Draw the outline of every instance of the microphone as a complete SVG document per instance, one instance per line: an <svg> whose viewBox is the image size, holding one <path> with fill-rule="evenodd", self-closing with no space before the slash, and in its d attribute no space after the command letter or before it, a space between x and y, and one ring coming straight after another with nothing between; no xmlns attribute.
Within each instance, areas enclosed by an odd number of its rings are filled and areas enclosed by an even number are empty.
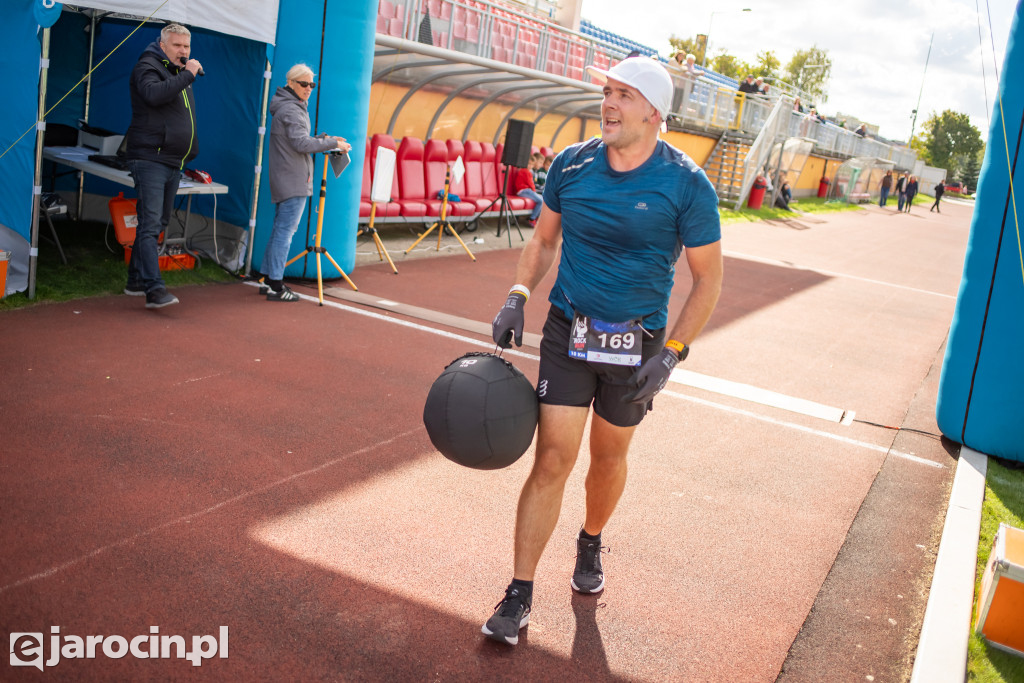
<svg viewBox="0 0 1024 683"><path fill-rule="evenodd" d="M184 57L180 57L179 59L181 64L183 65L187 64L188 59ZM205 73L201 66L196 75L199 76L205 76Z"/></svg>

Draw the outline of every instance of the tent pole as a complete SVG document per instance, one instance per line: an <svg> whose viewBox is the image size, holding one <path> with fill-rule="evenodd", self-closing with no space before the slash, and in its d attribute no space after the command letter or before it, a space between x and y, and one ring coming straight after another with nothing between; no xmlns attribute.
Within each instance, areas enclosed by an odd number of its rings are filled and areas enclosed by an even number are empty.
<svg viewBox="0 0 1024 683"><path fill-rule="evenodd" d="M35 292L38 250L42 171L42 156L45 128L45 112L46 90L49 60L50 28L44 28L42 32L42 42L40 66L38 111L32 203L28 284L28 299L35 299Z"/></svg>
<svg viewBox="0 0 1024 683"><path fill-rule="evenodd" d="M258 200L262 166L264 143L266 132L266 125L271 75L271 62L267 60L265 66L261 117L259 129L259 140L257 154L257 162L255 167L254 186L251 214L249 224L249 236L247 254L245 265L245 274L250 274L251 266Z"/></svg>
<svg viewBox="0 0 1024 683"><path fill-rule="evenodd" d="M88 124L89 118L91 95L91 75L93 68L96 22L96 10L92 10L90 17L88 64L84 101L83 121ZM85 172L78 172L78 179L77 206L76 219L81 219L82 214Z"/></svg>

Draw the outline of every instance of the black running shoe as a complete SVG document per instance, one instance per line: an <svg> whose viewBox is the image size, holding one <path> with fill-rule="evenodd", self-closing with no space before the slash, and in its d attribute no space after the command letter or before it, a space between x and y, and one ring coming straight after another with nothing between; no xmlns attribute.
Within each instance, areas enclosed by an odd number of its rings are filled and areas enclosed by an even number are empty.
<svg viewBox="0 0 1024 683"><path fill-rule="evenodd" d="M125 286L123 292L125 295L134 296L146 296L146 290L144 285L138 285L130 283Z"/></svg>
<svg viewBox="0 0 1024 683"><path fill-rule="evenodd" d="M162 287L146 294L146 308L155 309L179 303L178 298Z"/></svg>
<svg viewBox="0 0 1024 683"><path fill-rule="evenodd" d="M266 295L267 301L284 301L286 302L299 301L300 297L287 286L282 285L282 289L278 290L269 289Z"/></svg>
<svg viewBox="0 0 1024 683"><path fill-rule="evenodd" d="M601 552L609 550L600 545L600 541L593 541L579 537L577 541L577 550L575 570L571 582L573 590L585 594L593 594L602 591L605 583L601 560Z"/></svg>
<svg viewBox="0 0 1024 683"><path fill-rule="evenodd" d="M507 589L505 596L495 607L495 612L482 628L482 633L493 640L511 645L517 645L519 638L519 630L528 624L531 610L531 606L526 602L520 590L510 585Z"/></svg>

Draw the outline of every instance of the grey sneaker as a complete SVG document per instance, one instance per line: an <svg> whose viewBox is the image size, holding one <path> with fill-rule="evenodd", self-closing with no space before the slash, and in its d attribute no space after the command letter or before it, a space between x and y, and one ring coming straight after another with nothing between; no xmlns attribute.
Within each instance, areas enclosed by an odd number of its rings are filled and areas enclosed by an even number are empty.
<svg viewBox="0 0 1024 683"><path fill-rule="evenodd" d="M579 537L577 541L577 550L575 570L571 582L573 590L585 594L594 594L603 590L605 582L600 555L602 551L608 551L608 548L601 546L599 541L593 541Z"/></svg>
<svg viewBox="0 0 1024 683"><path fill-rule="evenodd" d="M146 291L144 285L127 284L123 291L124 294L130 296L146 296Z"/></svg>
<svg viewBox="0 0 1024 683"><path fill-rule="evenodd" d="M146 308L155 309L179 303L178 298L170 293L164 288L159 288L146 294Z"/></svg>
<svg viewBox="0 0 1024 683"><path fill-rule="evenodd" d="M525 600L519 589L510 585L507 589L505 596L495 607L494 613L482 628L482 633L493 640L511 645L517 645L519 638L519 630L528 624L531 610L531 606Z"/></svg>

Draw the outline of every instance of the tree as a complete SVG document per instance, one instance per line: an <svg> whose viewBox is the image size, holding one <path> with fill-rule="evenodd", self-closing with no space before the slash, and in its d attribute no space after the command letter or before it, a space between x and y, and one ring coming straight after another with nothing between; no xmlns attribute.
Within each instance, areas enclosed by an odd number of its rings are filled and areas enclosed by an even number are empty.
<svg viewBox="0 0 1024 683"><path fill-rule="evenodd" d="M827 51L815 45L806 50L797 50L785 68L785 80L813 97L822 101L827 100L827 93L832 63Z"/></svg>
<svg viewBox="0 0 1024 683"><path fill-rule="evenodd" d="M764 50L757 53L755 57L756 61L753 67L753 75L762 77L766 80L770 80L776 78L779 74L781 62L772 50Z"/></svg>
<svg viewBox="0 0 1024 683"><path fill-rule="evenodd" d="M940 168L945 168L949 174L955 176L967 164L971 157L976 157L984 147L979 130L971 123L968 114L946 110L939 114L933 113L924 124L920 139L925 152L923 156L929 165Z"/></svg>
<svg viewBox="0 0 1024 683"><path fill-rule="evenodd" d="M694 54L696 58L696 63L701 64L703 57L703 42L697 38L681 38L674 35L669 36L669 41L671 48L671 56L678 52L682 52L686 54Z"/></svg>
<svg viewBox="0 0 1024 683"><path fill-rule="evenodd" d="M964 184L966 192L971 193L976 191L978 179L980 174L981 164L983 153L979 153L968 156L960 172L960 179Z"/></svg>
<svg viewBox="0 0 1024 683"><path fill-rule="evenodd" d="M741 81L747 74L752 72L750 65L734 56L729 54L723 49L708 62L711 69L718 73Z"/></svg>

